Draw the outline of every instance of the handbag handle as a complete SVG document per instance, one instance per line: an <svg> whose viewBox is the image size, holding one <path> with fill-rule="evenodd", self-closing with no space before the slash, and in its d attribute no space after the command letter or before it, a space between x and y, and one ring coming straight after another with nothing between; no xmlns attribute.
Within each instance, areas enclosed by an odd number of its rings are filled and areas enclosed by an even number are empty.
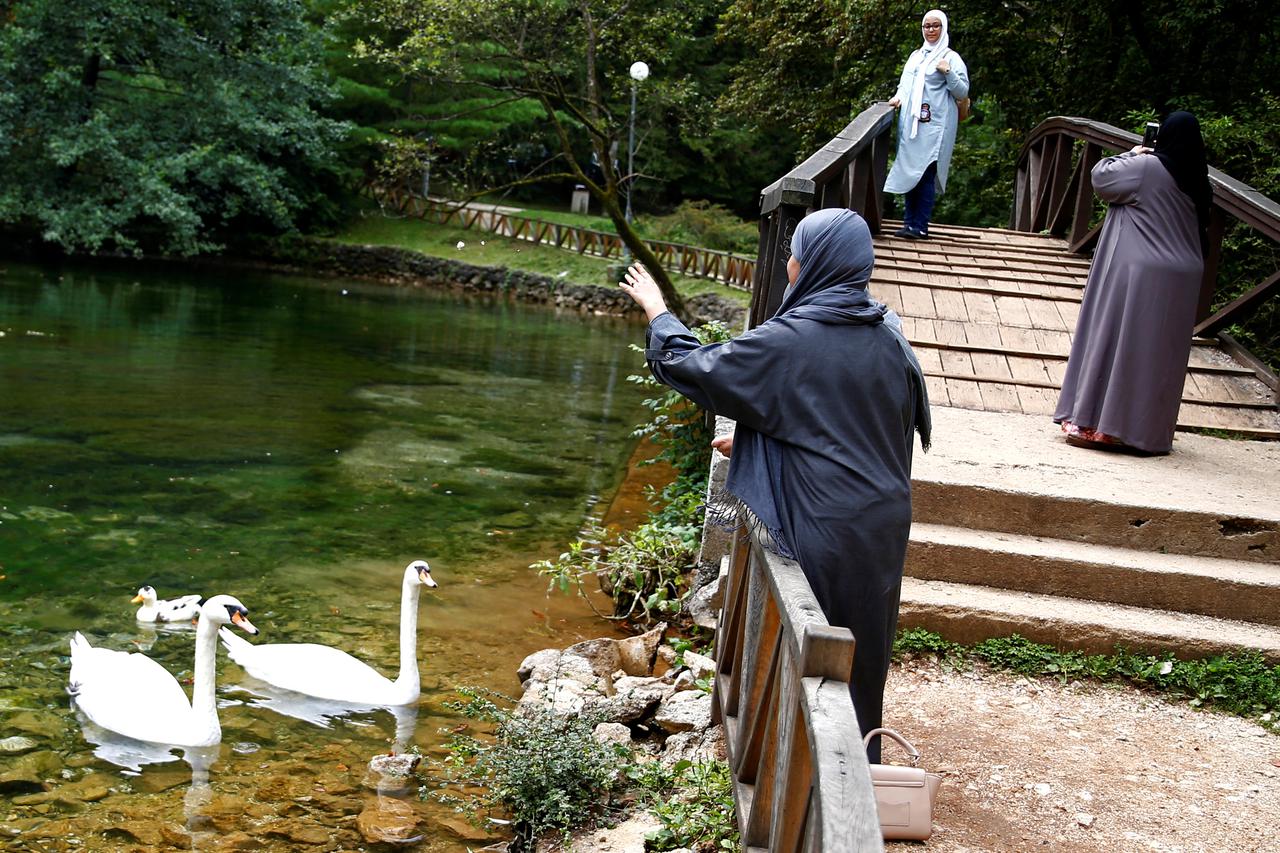
<svg viewBox="0 0 1280 853"><path fill-rule="evenodd" d="M918 766L920 758L920 753L913 745L897 732L891 729L885 728L876 728L866 734L864 738L864 747L867 746L872 738L877 735L882 735L887 736L898 743L907 753L913 767Z"/></svg>

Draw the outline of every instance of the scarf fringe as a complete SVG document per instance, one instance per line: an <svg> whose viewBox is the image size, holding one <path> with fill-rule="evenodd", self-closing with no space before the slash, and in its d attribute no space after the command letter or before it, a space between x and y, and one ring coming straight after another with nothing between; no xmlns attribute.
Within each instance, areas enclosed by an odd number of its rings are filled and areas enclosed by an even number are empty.
<svg viewBox="0 0 1280 853"><path fill-rule="evenodd" d="M728 531L735 530L741 522L745 522L750 531L760 539L765 548L786 559L797 559L793 549L780 529L768 527L750 508L742 499L726 490L717 490L710 495L704 507L706 521Z"/></svg>

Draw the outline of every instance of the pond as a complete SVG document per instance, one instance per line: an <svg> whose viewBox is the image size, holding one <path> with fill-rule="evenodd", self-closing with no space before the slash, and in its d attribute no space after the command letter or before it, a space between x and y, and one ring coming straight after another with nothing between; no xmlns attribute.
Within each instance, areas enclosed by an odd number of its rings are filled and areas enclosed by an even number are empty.
<svg viewBox="0 0 1280 853"><path fill-rule="evenodd" d="M530 562L554 555L616 491L636 444L630 431L644 416L640 389L626 378L641 369L636 325L401 287L176 268L38 267L10 263L0 278L0 828L14 849L354 849L365 846L358 824L411 808L423 838L412 849L448 851L483 845L475 830L445 807L419 803L410 791L388 804L366 770L371 756L412 746L438 757L447 730L464 724L447 705L459 684L519 693L514 669L532 651L610 632L580 600L548 596ZM302 707L287 695L269 696L219 650L217 695L223 735L221 746L200 755L143 748L84 728L65 692L70 637L79 630L96 646L144 652L190 685L195 633L187 623L158 628L136 623L130 598L146 583L161 596L232 594L246 605L263 642L319 642L345 649L393 678L397 669L401 573L415 558L428 560L438 587L421 592L418 650L424 693L413 712Z"/></svg>

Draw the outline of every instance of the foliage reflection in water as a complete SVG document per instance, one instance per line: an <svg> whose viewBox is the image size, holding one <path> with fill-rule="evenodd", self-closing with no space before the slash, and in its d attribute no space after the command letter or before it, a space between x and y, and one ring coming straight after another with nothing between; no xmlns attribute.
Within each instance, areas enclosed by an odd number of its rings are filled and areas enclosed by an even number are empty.
<svg viewBox="0 0 1280 853"><path fill-rule="evenodd" d="M633 444L630 427L643 417L638 391L624 378L640 366L626 344L639 336L637 327L500 303L466 304L454 297L402 288L255 276L11 266L0 277L0 725L0 825L15 849L123 849L191 843L198 849L220 849L231 840L278 849L362 846L357 823L392 832L405 807L418 811L419 850L462 850L471 832L460 819L393 796L365 770L372 755L406 745L437 752L442 727L461 724L443 704L458 683L516 692L514 669L524 654L608 631L573 598L548 599L529 562L556 552L581 527L584 515L617 487ZM425 696L410 713L317 705L255 685L219 652L217 689L224 743L207 754L122 755L90 742L64 695L69 633L81 629L96 646L145 652L189 683L194 636L189 627L139 625L128 599L145 583L161 595L233 593L247 605L264 642L327 642L395 677L401 573L412 558L428 559L441 588L422 594L418 650Z"/></svg>

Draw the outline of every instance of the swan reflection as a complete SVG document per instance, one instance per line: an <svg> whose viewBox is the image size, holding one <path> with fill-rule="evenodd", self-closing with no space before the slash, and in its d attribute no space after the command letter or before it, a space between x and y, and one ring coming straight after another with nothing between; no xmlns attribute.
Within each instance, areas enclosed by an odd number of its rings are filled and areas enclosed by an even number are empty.
<svg viewBox="0 0 1280 853"><path fill-rule="evenodd" d="M245 706L262 708L327 729L340 720L354 726L368 726L377 725L374 719L376 712L384 711L392 715L395 721L394 752L405 752L411 743L417 726L418 704L400 705L382 705L320 698L282 689L253 677L246 677L240 683L227 689L249 695L244 701Z"/></svg>

